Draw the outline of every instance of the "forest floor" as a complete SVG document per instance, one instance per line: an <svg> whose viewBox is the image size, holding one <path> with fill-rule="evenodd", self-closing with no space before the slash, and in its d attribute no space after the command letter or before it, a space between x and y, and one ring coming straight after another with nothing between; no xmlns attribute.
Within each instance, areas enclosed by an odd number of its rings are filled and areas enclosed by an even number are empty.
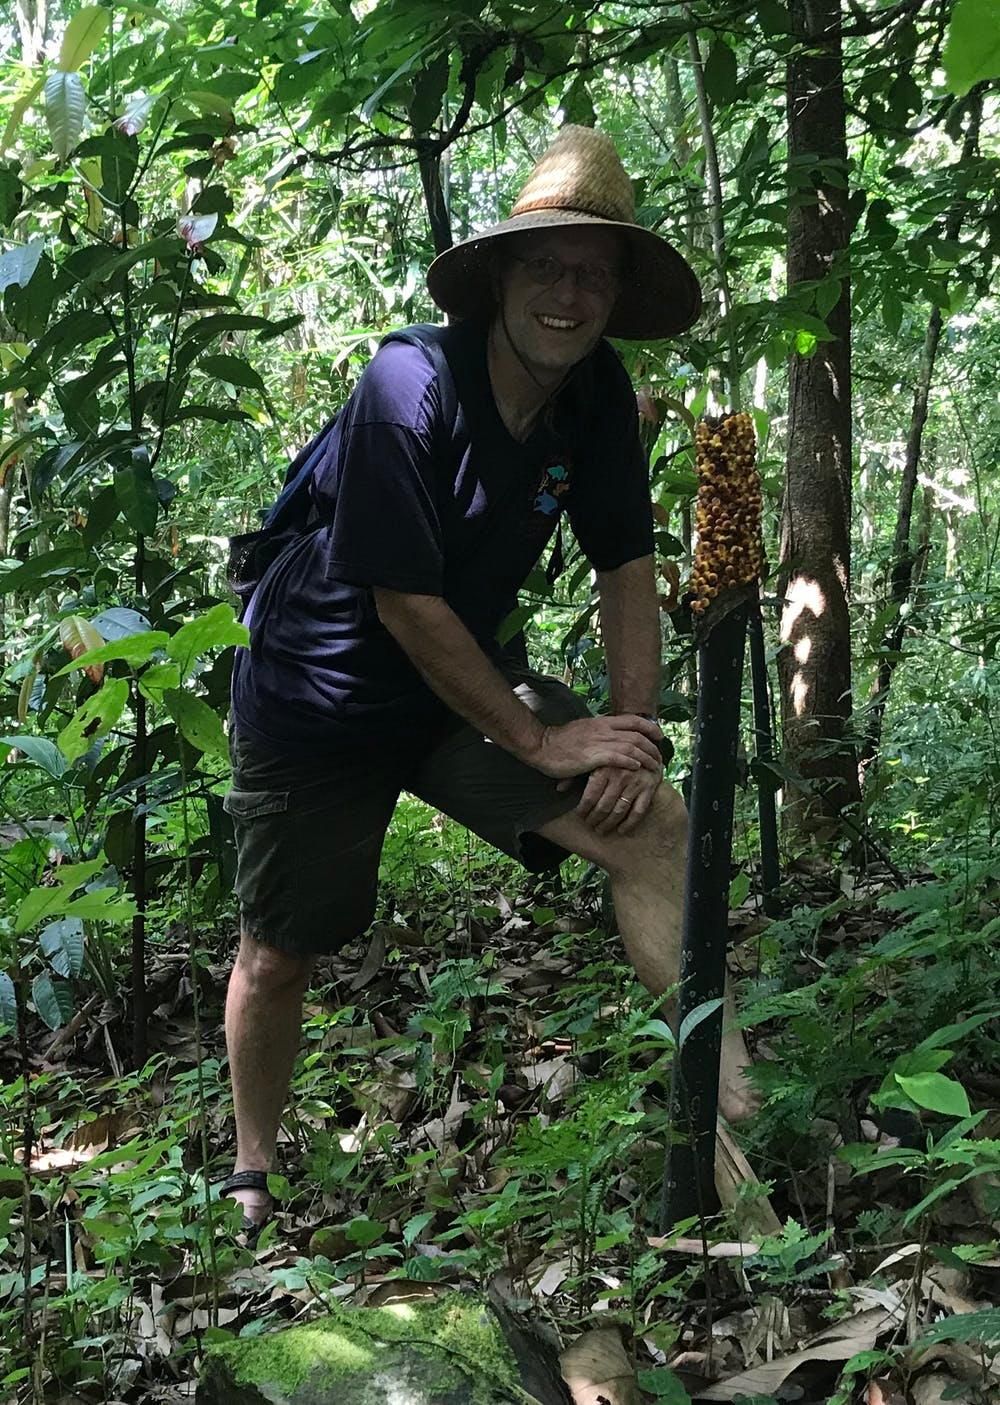
<svg viewBox="0 0 1000 1405"><path fill-rule="evenodd" d="M481 875L455 908L377 923L367 945L322 962L307 1002L304 1047L283 1132L277 1213L254 1254L239 1246L229 1202L205 1204L205 1192L231 1165L231 1115L220 1017L233 932L200 932L192 966L182 928L168 929L151 962L150 1060L141 1074L128 1073L121 1003L92 993L62 1032L33 1028L29 1047L37 1134L30 1179L32 1288L27 1312L19 1273L25 1247L17 1150L24 1108L13 1040L2 1049L7 1165L0 1164L0 1327L16 1364L7 1382L11 1400L27 1398L31 1383L59 1402L178 1401L191 1398L205 1345L311 1318L331 1302L366 1303L474 1286L585 1351L573 1385L578 1405L629 1405L643 1399L866 1401L871 1405L1000 1399L1000 1265L997 1243L1000 1084L982 1058L964 1069L971 1117L946 1123L874 1108L870 1098L889 1068L876 1036L887 1009L910 1025L894 1041L907 1052L936 1027L919 1027L919 989L908 1004L870 953L905 941L916 919L882 878L823 869L795 877L789 918L770 924L749 899L733 914L731 964L754 991L751 1034L767 1106L738 1136L763 1186L746 1185L732 1210L704 1226L689 1222L661 1236L659 1194L668 1125L670 1037L602 925L599 889L523 891L512 901ZM856 974L850 1014L822 994L831 980L847 986ZM757 1233L765 1193L783 1229ZM995 920L995 896L976 915Z"/></svg>

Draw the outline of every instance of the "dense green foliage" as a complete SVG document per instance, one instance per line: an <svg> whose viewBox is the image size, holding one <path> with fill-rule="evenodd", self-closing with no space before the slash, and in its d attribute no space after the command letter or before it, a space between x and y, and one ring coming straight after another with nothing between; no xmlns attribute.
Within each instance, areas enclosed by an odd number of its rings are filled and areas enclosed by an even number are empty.
<svg viewBox="0 0 1000 1405"><path fill-rule="evenodd" d="M882 895L872 941L823 946L857 895L789 891L786 918L763 935L746 1020L766 1024L777 1059L760 1074L769 1101L753 1146L776 1176L826 1165L813 1133L820 1116L854 1142L864 1100L929 1116L931 1147L901 1149L899 1163L920 1189L897 1213L906 1229L967 1174L995 1172L996 1142L970 1140L979 1115L963 1087L995 1062L997 867L992 855L1000 825L1000 402L998 44L997 0L849 5L843 24L850 161L826 177L847 184L853 221L849 261L816 283L784 287L788 207L809 198L814 171L787 164L784 68L796 41L786 4L596 4L397 0L315 7L301 0L43 7L24 0L0 31L0 84L7 121L0 142L0 726L4 739L0 1022L21 1040L20 1076L7 1086L0 1140L0 1246L28 1245L0 1277L0 1321L7 1342L24 1327L11 1389L110 1374L130 1330L133 1274L221 1271L195 1142L209 1163L225 1133L205 1112L227 1097L218 1059L163 1050L114 1090L136 1142L66 1173L106 1278L66 1275L47 1289L58 1347L46 1358L29 1300L51 1271L62 1192L39 1193L48 1217L47 1260L10 1227L22 1204L14 1153L49 1122L109 1112L68 1070L30 1069L28 1038L88 1007L108 1010L125 1063L145 1064L149 974L190 949L197 1054L199 975L231 924L231 856L221 811L231 647L243 637L224 579L225 537L253 526L292 453L342 402L384 330L436 316L421 279L435 248L495 220L561 121L595 122L615 137L635 183L641 221L670 235L704 278L707 313L677 344L621 349L637 385L648 386L648 434L663 562L689 568L693 417L739 398L757 422L774 560L787 426L787 358L813 356L848 278L853 300L854 493L851 564L855 740L870 735L868 697L883 664L893 664L885 721L866 767L862 811L830 841L842 860L867 830L877 855L930 882ZM496 1161L498 1194L469 1198L443 1228L425 1175L433 1151L401 1152L388 1114L350 1151L332 1130L355 1079L386 1047L355 1048L356 1008L316 1008L297 1082L301 1143L314 1179L345 1210L351 1250L283 1269L291 1291L342 1286L377 1247L415 1278L439 1261L413 1251L426 1229L465 1271L494 1269L522 1243L571 1246L573 1295L583 1311L597 1296L596 1255L618 1252L625 1320L690 1293L695 1270L673 1276L634 1238L657 1177L647 1149L664 1124L636 1109L669 1060L670 1033L634 998L609 1017L601 990L624 979L596 950L594 964L540 1013L544 1031L603 1064L560 1121L522 1123ZM412 999L394 1057L406 1057L427 1117L445 1117L456 1070L481 1093L480 1132L497 1120L508 1004L489 957L451 955ZM414 804L402 805L384 855L385 909L430 937L504 925L519 883ZM603 701L603 660L587 566L572 554L554 591L538 571L519 613L537 657ZM898 592L898 494L934 311L942 332L931 363L905 593ZM676 747L675 780L687 769L688 641L665 622L664 716ZM367 1202L377 1154L421 1196L398 1236ZM788 1229L752 1269L767 1288L792 1281L808 1255ZM853 1245L889 1238L899 1220L883 1205L845 1229ZM518 908L551 936L564 932L546 894ZM747 795L736 858L753 875L756 828ZM632 1190L611 1203L609 1187L628 1161ZM721 204L705 171L710 147L718 150ZM346 1046L334 1082L319 1050ZM781 647L772 595L767 620L772 655ZM794 786L779 757L766 775Z"/></svg>

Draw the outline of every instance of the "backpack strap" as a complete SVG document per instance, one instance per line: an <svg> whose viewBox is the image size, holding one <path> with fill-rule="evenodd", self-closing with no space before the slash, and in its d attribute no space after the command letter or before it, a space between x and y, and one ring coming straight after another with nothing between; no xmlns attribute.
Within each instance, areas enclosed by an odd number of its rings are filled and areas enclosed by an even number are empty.
<svg viewBox="0 0 1000 1405"><path fill-rule="evenodd" d="M420 346L428 357L434 369L439 392L443 424L448 427L449 443L457 438L463 427L463 416L454 375L447 357L446 347L451 338L451 327L424 323L411 326L389 334L380 341L380 346L394 342Z"/></svg>

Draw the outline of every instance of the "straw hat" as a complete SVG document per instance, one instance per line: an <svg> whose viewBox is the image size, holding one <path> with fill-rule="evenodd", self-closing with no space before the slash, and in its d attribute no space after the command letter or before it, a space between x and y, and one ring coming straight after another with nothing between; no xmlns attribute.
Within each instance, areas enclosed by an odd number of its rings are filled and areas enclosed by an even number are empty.
<svg viewBox="0 0 1000 1405"><path fill-rule="evenodd" d="M611 139L593 129L567 124L535 165L508 218L439 255L428 270L427 285L433 300L447 313L460 319L490 315L496 303L491 279L491 242L517 232L574 226L605 227L618 231L628 251L628 273L605 329L608 336L646 341L681 333L695 322L702 308L699 283L689 264L666 240L636 223L633 189Z"/></svg>

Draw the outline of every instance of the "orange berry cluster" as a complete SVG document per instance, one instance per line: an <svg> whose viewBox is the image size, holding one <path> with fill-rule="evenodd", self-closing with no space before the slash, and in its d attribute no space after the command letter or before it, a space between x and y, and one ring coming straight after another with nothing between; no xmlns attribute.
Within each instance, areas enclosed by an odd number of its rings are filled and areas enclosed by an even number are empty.
<svg viewBox="0 0 1000 1405"><path fill-rule="evenodd" d="M699 421L695 431L696 469L699 483L696 510L697 541L690 584L691 607L696 616L704 613L710 602L725 589L749 584L759 578L763 564L761 533L761 487L756 465L755 433L752 417L745 412Z"/></svg>

